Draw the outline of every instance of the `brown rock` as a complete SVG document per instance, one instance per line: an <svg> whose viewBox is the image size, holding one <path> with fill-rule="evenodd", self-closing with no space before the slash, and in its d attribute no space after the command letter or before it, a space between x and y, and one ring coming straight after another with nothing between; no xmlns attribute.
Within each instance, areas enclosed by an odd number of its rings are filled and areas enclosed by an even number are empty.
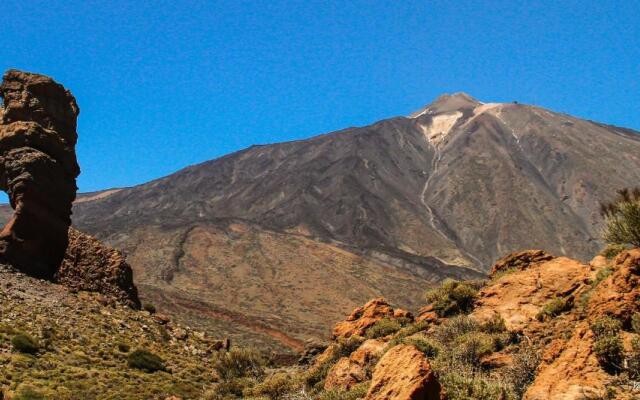
<svg viewBox="0 0 640 400"><path fill-rule="evenodd" d="M385 346L383 341L376 339L367 340L356 350L348 357L342 357L328 372L325 382L324 390L348 390L357 384L364 381L368 378L369 371L382 352Z"/></svg>
<svg viewBox="0 0 640 400"><path fill-rule="evenodd" d="M443 391L424 354L411 345L399 345L390 349L377 364L373 373L371 386L364 400L439 400L444 397Z"/></svg>
<svg viewBox="0 0 640 400"><path fill-rule="evenodd" d="M10 70L4 75L0 90L4 105L0 113L0 188L8 193L11 205L16 212L0 233L0 258L28 274L39 278L52 279L64 256L68 241L67 232L71 222L71 207L77 191L75 180L80 171L75 157L76 131L76 119L79 113L79 109L74 98L69 91L46 76Z"/></svg>
<svg viewBox="0 0 640 400"><path fill-rule="evenodd" d="M527 251L515 252L510 254L498 260L492 268L490 274L493 277L497 272L513 269L517 269L521 270L527 268L533 264L550 260L554 258L553 256L542 250L525 250Z"/></svg>
<svg viewBox="0 0 640 400"><path fill-rule="evenodd" d="M171 319L170 318L170 317L164 314L157 314L159 313L152 315L153 320L157 323L161 325L165 325L169 323Z"/></svg>
<svg viewBox="0 0 640 400"><path fill-rule="evenodd" d="M69 242L64 259L55 276L57 281L75 290L94 291L115 299L136 309L140 309L140 301L138 297L137 289L133 282L133 275L131 267L127 264L123 255L118 251L103 244L95 238L71 228L69 228Z"/></svg>
<svg viewBox="0 0 640 400"><path fill-rule="evenodd" d="M492 319L497 314L504 319L507 329L511 331L529 331L536 328L536 316L550 300L557 297L576 298L581 293L589 288L588 282L592 274L591 267L575 260L564 257L560 257L542 261L535 261L531 264L520 263L520 271L505 275L483 288L479 293L475 308L471 315L475 319L482 322Z"/></svg>
<svg viewBox="0 0 640 400"><path fill-rule="evenodd" d="M396 318L396 312L404 318L414 319L411 314L403 310L395 310L382 298L378 298L370 301L363 306L356 309L343 321L335 325L332 333L334 339L340 337L347 338L354 335L358 335L363 336L366 332L366 330L380 320L386 318Z"/></svg>

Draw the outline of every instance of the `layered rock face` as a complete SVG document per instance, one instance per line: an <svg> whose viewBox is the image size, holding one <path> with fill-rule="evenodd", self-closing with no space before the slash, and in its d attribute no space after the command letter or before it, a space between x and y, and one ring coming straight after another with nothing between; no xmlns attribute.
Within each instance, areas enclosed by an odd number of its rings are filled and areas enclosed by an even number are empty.
<svg viewBox="0 0 640 400"><path fill-rule="evenodd" d="M55 276L56 280L60 283L75 290L80 290L98 292L129 306L133 308L140 308L140 301L138 297L137 289L133 281L133 273L131 268L126 262L122 253L115 249L106 246L91 236L70 228L69 233L69 244L64 258L60 267Z"/></svg>
<svg viewBox="0 0 640 400"><path fill-rule="evenodd" d="M77 139L76 122L79 111L73 94L47 76L11 70L4 75L0 90L4 105L0 112L0 188L8 193L11 205L15 212L11 219L0 233L0 259L35 277L52 279L63 259L68 242L68 229L71 223L71 207L77 191L75 179L80 172L75 153L75 146Z"/></svg>

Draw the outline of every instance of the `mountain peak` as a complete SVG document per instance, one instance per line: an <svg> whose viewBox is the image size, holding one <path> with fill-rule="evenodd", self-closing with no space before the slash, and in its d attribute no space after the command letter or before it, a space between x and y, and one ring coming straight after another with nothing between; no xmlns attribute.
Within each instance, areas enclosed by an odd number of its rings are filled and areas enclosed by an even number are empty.
<svg viewBox="0 0 640 400"><path fill-rule="evenodd" d="M416 118L424 114L431 114L444 113L453 111L457 111L465 109L472 109L483 104L483 103L464 92L457 92L452 94L442 94L434 101L428 105L410 115L411 118Z"/></svg>

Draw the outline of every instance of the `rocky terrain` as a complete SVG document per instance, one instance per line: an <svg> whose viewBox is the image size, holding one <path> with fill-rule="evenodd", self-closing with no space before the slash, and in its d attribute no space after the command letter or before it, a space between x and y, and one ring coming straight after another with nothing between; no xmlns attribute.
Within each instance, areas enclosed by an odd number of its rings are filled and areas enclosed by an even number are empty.
<svg viewBox="0 0 640 400"><path fill-rule="evenodd" d="M640 397L637 381L640 375L640 249L622 250L618 255L598 256L589 264L565 257L556 257L539 250L510 254L496 264L489 280L480 282L448 282L427 294L428 304L415 315L391 306L383 299L375 299L356 309L343 321L334 326L332 342L301 370L287 371L291 383L286 390L306 392L308 398L328 399L403 400L505 400L510 399L543 400L633 399Z"/></svg>
<svg viewBox="0 0 640 400"><path fill-rule="evenodd" d="M587 261L601 248L598 204L616 190L640 178L640 141L633 131L584 120L529 105L506 103L482 103L462 93L443 97L409 117L395 117L365 127L351 128L301 141L254 147L183 170L144 185L80 196L74 207L74 225L125 252L132 266L141 295L189 323L264 345L297 349L306 338L319 338L344 313L372 297L384 296L413 311L421 304L413 294L448 277L464 279L479 278L498 257L510 252L533 247Z"/></svg>

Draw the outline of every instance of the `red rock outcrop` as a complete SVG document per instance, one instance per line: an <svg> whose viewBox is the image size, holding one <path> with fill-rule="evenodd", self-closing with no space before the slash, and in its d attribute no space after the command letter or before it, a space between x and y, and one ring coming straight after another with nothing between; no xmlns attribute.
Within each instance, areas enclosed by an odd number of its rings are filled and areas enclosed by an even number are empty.
<svg viewBox="0 0 640 400"><path fill-rule="evenodd" d="M334 338L342 337L347 338L354 335L364 336L366 330L380 320L387 318L403 318L414 319L410 312L400 309L395 310L382 298L378 298L370 301L363 306L357 308L343 321L335 325L332 333Z"/></svg>
<svg viewBox="0 0 640 400"><path fill-rule="evenodd" d="M411 345L399 345L392 348L383 356L374 369L371 386L364 400L438 400L446 398L440 384L423 353Z"/></svg>
<svg viewBox="0 0 640 400"><path fill-rule="evenodd" d="M73 289L98 292L128 305L133 308L140 308L140 301L138 297L137 289L133 281L133 275L131 267L127 264L123 255L118 251L103 244L91 236L70 228L69 233L69 242L64 259L55 277L58 282Z"/></svg>
<svg viewBox="0 0 640 400"><path fill-rule="evenodd" d="M498 260L492 268L490 274L492 276L499 272L511 269L519 269L519 270L527 268L533 264L551 260L555 257L542 250L524 250L526 251L514 252Z"/></svg>
<svg viewBox="0 0 640 400"><path fill-rule="evenodd" d="M590 266L575 260L564 257L553 258L542 261L538 258L527 257L531 260L530 263L523 262L518 264L518 271L503 276L482 289L479 293L475 308L471 316L480 322L488 321L497 314L504 319L507 329L513 331L530 331L539 327L535 318L548 302L558 297L566 298L570 302L580 293L588 288L590 279L593 274Z"/></svg>
<svg viewBox="0 0 640 400"><path fill-rule="evenodd" d="M362 343L359 348L352 353L349 357L342 357L329 371L326 378L324 386L325 390L348 390L357 384L366 380L369 370L381 354L385 346L385 342L377 339L369 339Z"/></svg>
<svg viewBox="0 0 640 400"><path fill-rule="evenodd" d="M67 231L71 223L71 207L77 191L75 179L80 172L75 153L75 145L77 140L76 123L79 109L72 94L61 85L46 76L11 70L4 75L0 90L0 95L3 99L3 107L0 111L0 188L8 193L11 205L16 212L0 233L0 259L35 277L52 279L64 256L68 241Z"/></svg>

